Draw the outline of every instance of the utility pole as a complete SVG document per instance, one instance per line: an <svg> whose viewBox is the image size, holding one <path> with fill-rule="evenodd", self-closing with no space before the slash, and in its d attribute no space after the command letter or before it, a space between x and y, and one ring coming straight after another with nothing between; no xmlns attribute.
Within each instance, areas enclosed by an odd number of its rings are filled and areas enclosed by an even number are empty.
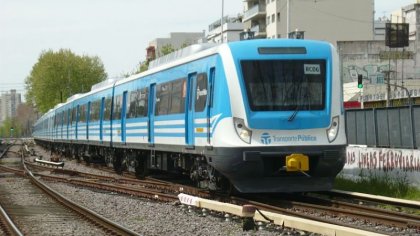
<svg viewBox="0 0 420 236"><path fill-rule="evenodd" d="M288 36L290 32L290 0L287 0L287 17L286 30L287 32L286 33L288 39L290 37Z"/></svg>
<svg viewBox="0 0 420 236"><path fill-rule="evenodd" d="M222 9L221 24L221 42L222 44L224 40L223 39L223 29L224 19L223 21L224 15L224 0L222 0Z"/></svg>
<svg viewBox="0 0 420 236"><path fill-rule="evenodd" d="M410 92L409 91L406 87L395 84L392 84L392 86L399 88L404 89L407 94L408 98L408 105L412 105L412 101ZM388 87L389 89L391 85L390 83L386 83ZM388 95L389 97L389 94ZM388 100L387 101L388 103Z"/></svg>

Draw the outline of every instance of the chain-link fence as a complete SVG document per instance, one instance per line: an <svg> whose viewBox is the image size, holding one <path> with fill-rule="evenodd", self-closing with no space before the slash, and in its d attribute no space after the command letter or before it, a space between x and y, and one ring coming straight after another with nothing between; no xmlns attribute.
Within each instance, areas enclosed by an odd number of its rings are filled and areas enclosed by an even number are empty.
<svg viewBox="0 0 420 236"><path fill-rule="evenodd" d="M407 106L405 107L379 108L364 109L350 110L346 110L346 126L348 142L350 144L354 144L365 145L375 147L405 148L418 149L420 146L420 106Z"/></svg>

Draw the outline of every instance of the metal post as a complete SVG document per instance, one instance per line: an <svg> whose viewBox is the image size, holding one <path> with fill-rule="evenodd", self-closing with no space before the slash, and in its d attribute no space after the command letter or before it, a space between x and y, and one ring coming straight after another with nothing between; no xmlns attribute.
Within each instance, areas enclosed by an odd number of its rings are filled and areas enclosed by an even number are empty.
<svg viewBox="0 0 420 236"><path fill-rule="evenodd" d="M389 56L388 72L387 79L387 96L386 107L390 107L390 77L391 71L390 62L391 60ZM390 52L391 52L391 48L389 48L389 52ZM388 53L390 54L392 53L390 53Z"/></svg>
<svg viewBox="0 0 420 236"><path fill-rule="evenodd" d="M287 0L287 19L286 32L287 30L286 34L287 38L289 38L290 26L290 0Z"/></svg>
<svg viewBox="0 0 420 236"><path fill-rule="evenodd" d="M221 24L221 42L222 44L224 40L223 39L223 27L224 19L223 21L224 15L224 0L222 0L222 9Z"/></svg>

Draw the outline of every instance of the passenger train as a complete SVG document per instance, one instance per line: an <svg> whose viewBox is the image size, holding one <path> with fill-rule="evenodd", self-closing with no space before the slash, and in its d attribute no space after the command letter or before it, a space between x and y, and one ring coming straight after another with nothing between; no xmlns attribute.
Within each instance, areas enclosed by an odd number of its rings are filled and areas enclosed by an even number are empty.
<svg viewBox="0 0 420 236"><path fill-rule="evenodd" d="M188 175L198 186L212 190L223 190L231 188L244 193L269 192L301 192L327 190L331 189L335 177L344 166L346 141L342 90L339 72L337 52L331 44L321 41L286 39L262 39L232 42L216 45L205 44L195 45L153 61L147 71L121 80L103 82L93 86L90 92L73 96L64 103L56 105L36 122L33 135L37 142L61 153L70 154L77 158L82 158L89 162L99 161L114 167L117 171L128 170L141 177L155 171L173 172Z"/></svg>

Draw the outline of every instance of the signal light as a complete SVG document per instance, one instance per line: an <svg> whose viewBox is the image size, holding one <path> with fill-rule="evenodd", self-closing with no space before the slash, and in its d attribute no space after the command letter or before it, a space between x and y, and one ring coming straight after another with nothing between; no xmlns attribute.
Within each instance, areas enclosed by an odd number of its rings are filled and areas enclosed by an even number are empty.
<svg viewBox="0 0 420 236"><path fill-rule="evenodd" d="M362 75L358 75L358 88L361 88L359 89L363 88L363 76Z"/></svg>

